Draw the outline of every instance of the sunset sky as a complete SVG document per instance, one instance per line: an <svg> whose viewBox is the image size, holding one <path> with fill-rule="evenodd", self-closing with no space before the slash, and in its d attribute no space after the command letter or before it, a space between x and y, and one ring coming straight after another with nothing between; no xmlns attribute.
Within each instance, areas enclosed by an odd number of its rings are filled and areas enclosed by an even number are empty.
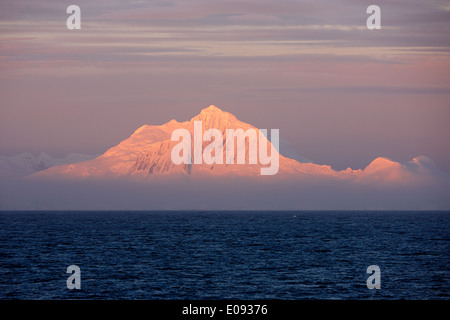
<svg viewBox="0 0 450 320"><path fill-rule="evenodd" d="M269 0L235 1L177 0L163 1L101 0L97 1L1 0L0 5L0 155L45 151L54 156L63 156L71 152L100 154L127 137L143 124L162 124L174 118L180 121L188 120L212 104L259 128L280 129L280 137L290 142L301 155L321 164L330 164L334 169L365 168L375 157L382 156L398 161L407 161L418 155L430 156L439 168L450 174L450 2L442 0L378 1ZM381 6L381 30L366 29L367 7L372 4ZM81 30L68 30L66 7L76 3L81 9Z"/></svg>

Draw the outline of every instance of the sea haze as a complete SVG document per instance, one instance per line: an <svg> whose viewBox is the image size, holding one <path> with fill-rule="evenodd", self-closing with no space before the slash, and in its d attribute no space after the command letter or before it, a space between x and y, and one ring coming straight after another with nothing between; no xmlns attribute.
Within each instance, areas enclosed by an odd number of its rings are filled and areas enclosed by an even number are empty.
<svg viewBox="0 0 450 320"><path fill-rule="evenodd" d="M0 299L448 299L450 292L449 260L450 228L450 212L446 211L171 211L88 211L14 211L0 213ZM81 268L81 290L68 290L66 268L75 264ZM381 289L369 290L365 283L370 275L365 272L369 265L378 265L381 270Z"/></svg>

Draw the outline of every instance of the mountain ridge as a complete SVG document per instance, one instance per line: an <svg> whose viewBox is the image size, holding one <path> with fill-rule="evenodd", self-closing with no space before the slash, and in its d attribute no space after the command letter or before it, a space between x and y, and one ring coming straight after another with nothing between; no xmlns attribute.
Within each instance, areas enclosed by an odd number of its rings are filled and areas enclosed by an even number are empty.
<svg viewBox="0 0 450 320"><path fill-rule="evenodd" d="M172 132L177 129L185 129L194 135L194 125L195 121L201 121L203 132L212 128L217 129L224 134L227 129L251 129L260 130L249 124L241 121L234 115L215 106L211 105L189 120L182 122L173 119L161 125L144 125L135 130L131 136L112 147L97 158L83 162L57 166L41 171L31 176L38 178L65 178L69 179L133 177L150 180L155 176L188 176L194 178L205 178L232 176L243 177L254 177L259 175L261 164L252 165L248 164L249 149L245 145L246 164L233 165L221 164L205 165L207 164L175 165L171 159L170 154L172 148L179 142L170 140ZM337 179L354 180L355 182L374 183L406 184L430 177L449 178L446 174L439 170L427 156L417 156L407 163L399 163L384 157L378 157L363 169L350 169L335 171L328 165L321 165L310 162L305 163L283 156L283 150L279 150L279 172L273 177L282 178L323 177ZM210 143L203 141L202 150ZM272 147L271 143L267 140L268 146Z"/></svg>

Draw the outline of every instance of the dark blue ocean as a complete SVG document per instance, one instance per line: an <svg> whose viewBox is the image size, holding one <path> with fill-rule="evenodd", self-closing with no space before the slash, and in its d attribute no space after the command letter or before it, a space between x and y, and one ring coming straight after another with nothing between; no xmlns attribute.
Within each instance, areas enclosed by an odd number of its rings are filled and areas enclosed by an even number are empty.
<svg viewBox="0 0 450 320"><path fill-rule="evenodd" d="M450 212L340 212L336 211L324 212L140 212L123 211L119 212L0 212L0 299L255 299L450 299ZM379 265L381 273L381 289L368 290L366 268L371 265ZM81 289L68 290L65 282L70 275L65 271L69 265L77 265L81 271Z"/></svg>

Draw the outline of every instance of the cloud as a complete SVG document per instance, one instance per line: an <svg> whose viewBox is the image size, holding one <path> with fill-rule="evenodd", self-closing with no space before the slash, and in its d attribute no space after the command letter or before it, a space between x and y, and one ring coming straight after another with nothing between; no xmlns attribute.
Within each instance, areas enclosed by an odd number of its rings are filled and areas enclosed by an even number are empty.
<svg viewBox="0 0 450 320"><path fill-rule="evenodd" d="M155 183L134 183L117 180L106 183L99 181L70 182L12 181L0 183L0 210L203 210L367 210L446 210L450 208L448 186L439 184L425 187L381 187L347 184L343 181L335 182L327 180L308 180L277 183L260 183L244 179L230 179L223 181L159 181Z"/></svg>
<svg viewBox="0 0 450 320"><path fill-rule="evenodd" d="M365 24L366 15L364 6L353 1L282 1L225 1L221 2L199 1L153 1L149 3L138 1L81 1L77 4L82 8L82 30L76 34L65 29L65 3L58 1L42 1L38 3L26 0L2 2L0 12L3 19L0 25L2 46L14 46L14 39L29 39L14 51L9 50L1 56L5 59L10 59L12 53L31 60L43 59L47 53L48 59L69 61L88 58L97 50L106 62L117 59L117 54L125 46L141 54L128 56L128 60L141 59L145 50L149 60L155 53L182 52L188 56L194 52L200 56L216 55L225 56L254 56L269 55L281 57L292 54L322 54L351 55L353 49L369 57L389 49L404 48L427 50L450 48L450 39L446 35L450 29L450 14L442 1L427 2L413 1L404 4L394 1L379 1L382 11L383 30L373 32L366 29ZM75 54L68 56L62 47ZM106 48L111 55L103 54Z"/></svg>
<svg viewBox="0 0 450 320"><path fill-rule="evenodd" d="M439 94L444 95L450 95L450 87L407 87L385 86L338 86L330 87L323 86L319 87L305 87L297 88L299 87L292 88L288 88L288 87L273 89L277 91L292 92L301 92L332 93L355 94L388 95L386 94L403 95L425 95L423 94L435 95ZM255 90L256 92L262 90Z"/></svg>

